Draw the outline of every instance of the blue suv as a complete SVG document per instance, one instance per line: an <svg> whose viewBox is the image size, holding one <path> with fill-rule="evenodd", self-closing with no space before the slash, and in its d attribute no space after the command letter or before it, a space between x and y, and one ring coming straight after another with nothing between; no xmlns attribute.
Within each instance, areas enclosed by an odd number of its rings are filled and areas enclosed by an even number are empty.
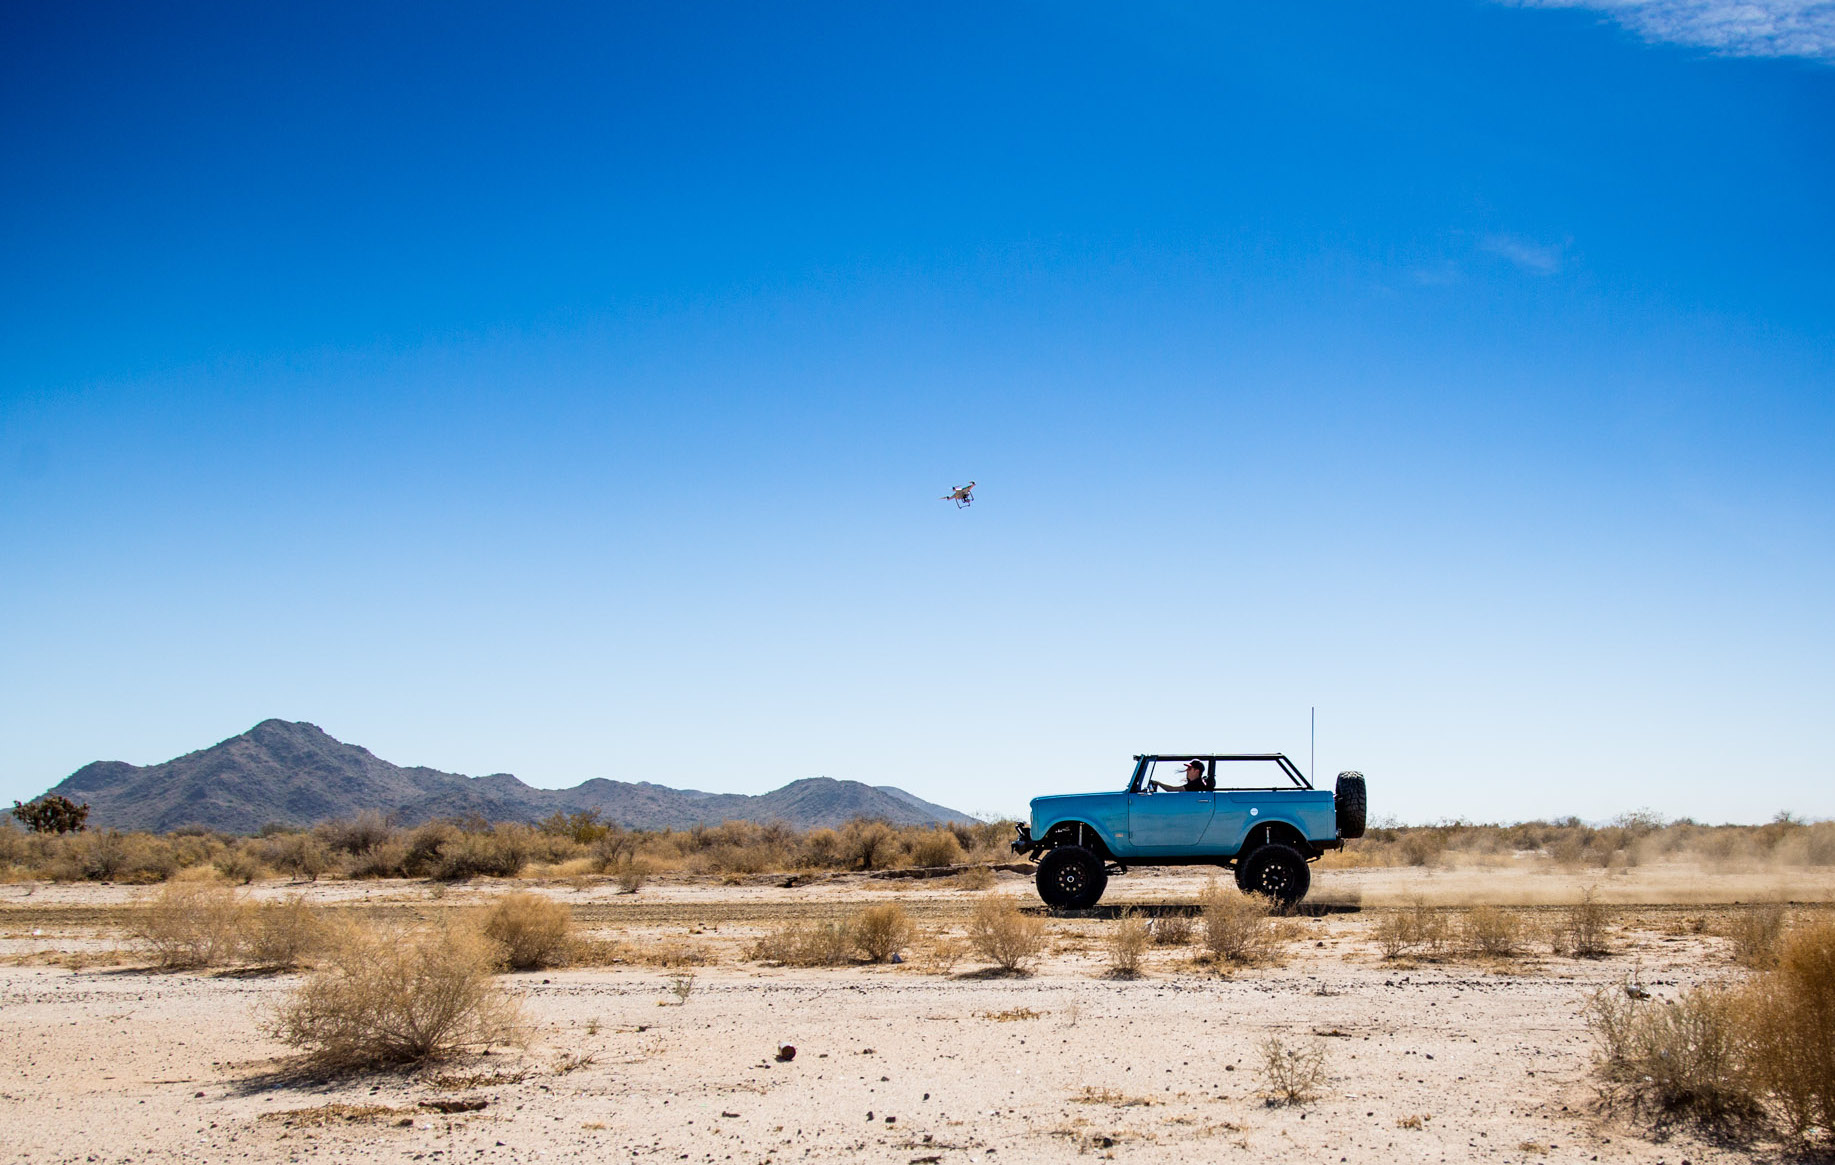
<svg viewBox="0 0 1835 1165"><path fill-rule="evenodd" d="M1097 904L1110 878L1136 865L1213 865L1232 870L1240 888L1290 906L1302 899L1310 888L1310 863L1365 831L1367 790L1361 772L1341 772L1332 791L1316 789L1284 754L1161 754L1136 756L1133 777L1120 792L1043 796L1032 799L1030 821L1019 825L1013 849L1036 860L1038 894L1050 908L1083 909Z"/></svg>

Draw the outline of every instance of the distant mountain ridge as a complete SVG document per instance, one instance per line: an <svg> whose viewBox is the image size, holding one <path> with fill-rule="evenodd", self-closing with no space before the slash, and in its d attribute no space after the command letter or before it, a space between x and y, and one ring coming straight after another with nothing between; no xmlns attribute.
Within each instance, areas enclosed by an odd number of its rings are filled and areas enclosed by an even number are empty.
<svg viewBox="0 0 1835 1165"><path fill-rule="evenodd" d="M270 719L213 746L150 767L104 760L85 765L49 791L91 805L91 827L161 831L190 826L248 834L271 822L303 826L368 810L382 811L405 825L436 818L477 815L490 820L534 821L556 812L599 811L604 818L630 828L680 828L726 820L781 821L800 828L833 827L856 818L882 818L902 826L975 821L970 815L922 800L900 789L826 778L803 779L762 795L723 794L596 778L565 790L536 789L505 772L475 778L423 767L401 767L380 759L364 748L339 741L313 724Z"/></svg>

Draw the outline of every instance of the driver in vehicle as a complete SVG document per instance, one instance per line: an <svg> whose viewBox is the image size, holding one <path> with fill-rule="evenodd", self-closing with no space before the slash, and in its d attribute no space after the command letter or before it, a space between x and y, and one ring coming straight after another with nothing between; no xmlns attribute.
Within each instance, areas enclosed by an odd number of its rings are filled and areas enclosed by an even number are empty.
<svg viewBox="0 0 1835 1165"><path fill-rule="evenodd" d="M1186 764L1184 771L1185 781L1183 785L1173 785L1155 780L1150 782L1154 787L1164 791L1203 791L1207 788L1204 776L1204 763L1194 759Z"/></svg>

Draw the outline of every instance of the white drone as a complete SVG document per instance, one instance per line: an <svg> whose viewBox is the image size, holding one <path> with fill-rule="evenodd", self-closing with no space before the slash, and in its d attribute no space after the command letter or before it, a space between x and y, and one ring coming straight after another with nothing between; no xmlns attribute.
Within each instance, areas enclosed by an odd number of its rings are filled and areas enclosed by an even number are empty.
<svg viewBox="0 0 1835 1165"><path fill-rule="evenodd" d="M944 495L938 500L952 500L958 508L965 508L972 505L973 501L972 492L976 484L973 480L965 485L953 487L949 494Z"/></svg>

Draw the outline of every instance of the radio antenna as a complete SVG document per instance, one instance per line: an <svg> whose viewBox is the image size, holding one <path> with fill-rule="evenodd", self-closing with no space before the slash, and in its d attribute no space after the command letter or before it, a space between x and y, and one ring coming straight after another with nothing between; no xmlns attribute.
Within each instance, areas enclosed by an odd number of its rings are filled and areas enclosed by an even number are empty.
<svg viewBox="0 0 1835 1165"><path fill-rule="evenodd" d="M1316 780L1316 706L1312 706L1311 711L1311 726L1309 764L1309 780Z"/></svg>

